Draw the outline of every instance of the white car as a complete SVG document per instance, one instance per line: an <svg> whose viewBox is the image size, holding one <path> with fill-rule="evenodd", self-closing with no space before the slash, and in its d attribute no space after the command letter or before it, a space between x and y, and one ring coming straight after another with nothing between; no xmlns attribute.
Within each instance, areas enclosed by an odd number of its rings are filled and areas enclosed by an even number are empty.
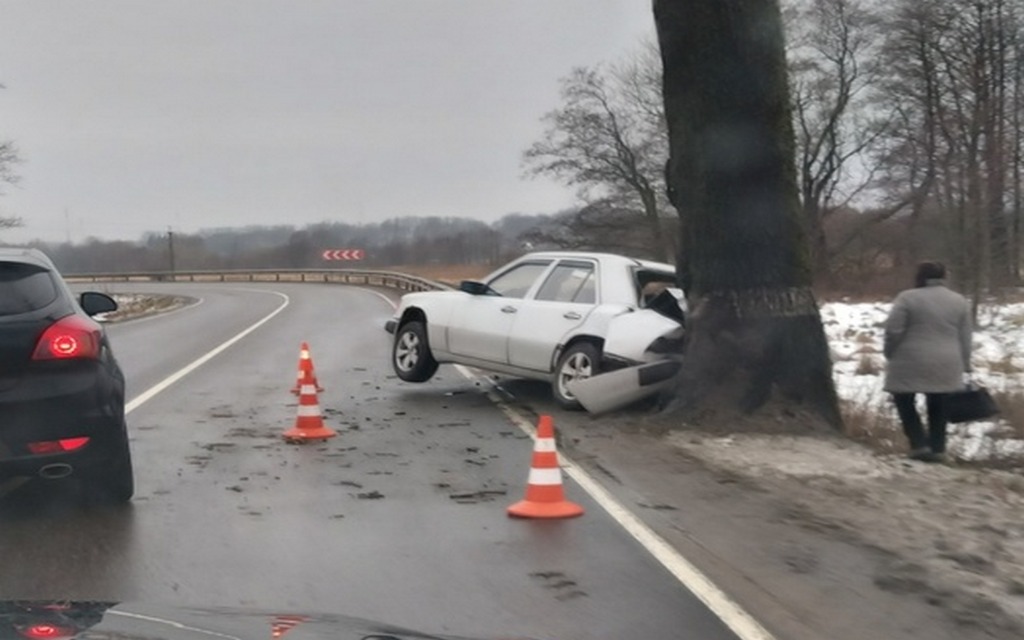
<svg viewBox="0 0 1024 640"><path fill-rule="evenodd" d="M666 358L665 354L676 350L682 337L685 306L673 265L601 253L569 252L541 252L528 254L498 269L481 281L462 281L459 290L410 293L403 296L395 316L386 323L386 329L395 335L391 359L394 370L403 381L423 382L431 378L441 363L457 363L519 377L551 381L555 399L565 408L579 408L580 404L567 386L572 381L587 378L601 372Z"/></svg>

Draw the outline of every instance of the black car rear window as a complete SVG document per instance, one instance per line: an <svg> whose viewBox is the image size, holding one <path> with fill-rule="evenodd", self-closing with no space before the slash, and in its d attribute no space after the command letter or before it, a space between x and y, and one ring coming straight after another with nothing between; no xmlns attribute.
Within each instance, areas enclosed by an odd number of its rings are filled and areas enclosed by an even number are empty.
<svg viewBox="0 0 1024 640"><path fill-rule="evenodd" d="M23 263L0 261L0 316L21 314L41 309L55 300L58 294L53 278L47 270L37 266Z"/></svg>

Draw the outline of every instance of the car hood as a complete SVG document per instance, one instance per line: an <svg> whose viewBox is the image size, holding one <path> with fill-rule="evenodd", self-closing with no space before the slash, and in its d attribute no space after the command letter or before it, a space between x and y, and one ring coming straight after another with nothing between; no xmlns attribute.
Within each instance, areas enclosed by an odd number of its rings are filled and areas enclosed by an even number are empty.
<svg viewBox="0 0 1024 640"><path fill-rule="evenodd" d="M284 610L274 611L227 608L201 608L170 606L138 602L59 601L10 601L0 601L0 640L122 640L128 638L135 640L246 640L258 638L297 640L312 639L349 640L461 640L454 636L438 636L353 617Z"/></svg>
<svg viewBox="0 0 1024 640"><path fill-rule="evenodd" d="M401 299L401 307L416 306L423 301L465 298L470 294L456 290L440 290L438 291L428 291L408 293L404 294Z"/></svg>

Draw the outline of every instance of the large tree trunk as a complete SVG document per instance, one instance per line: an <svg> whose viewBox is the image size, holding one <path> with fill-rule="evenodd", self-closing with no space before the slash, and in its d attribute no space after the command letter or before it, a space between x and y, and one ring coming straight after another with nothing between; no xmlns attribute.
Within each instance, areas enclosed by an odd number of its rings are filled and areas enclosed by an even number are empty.
<svg viewBox="0 0 1024 640"><path fill-rule="evenodd" d="M664 97L669 130L671 158L667 172L672 200L685 219L681 271L686 271L694 310L689 325L689 343L674 407L693 417L736 413L805 417L811 422L840 425L828 346L813 294L807 242L801 229L780 10L776 0L654 0L653 5L664 69Z"/></svg>

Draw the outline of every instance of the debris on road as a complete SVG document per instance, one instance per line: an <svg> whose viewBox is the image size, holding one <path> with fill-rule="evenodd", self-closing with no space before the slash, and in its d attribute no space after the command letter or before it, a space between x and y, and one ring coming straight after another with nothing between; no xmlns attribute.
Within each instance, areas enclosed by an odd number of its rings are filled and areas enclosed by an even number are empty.
<svg viewBox="0 0 1024 640"><path fill-rule="evenodd" d="M460 504L474 504L482 502L491 502L498 496L503 496L507 495L507 490L482 490L469 493L451 494L448 498Z"/></svg>
<svg viewBox="0 0 1024 640"><path fill-rule="evenodd" d="M375 490L370 492L358 493L356 494L356 498L362 500L377 500L385 498L383 494Z"/></svg>

